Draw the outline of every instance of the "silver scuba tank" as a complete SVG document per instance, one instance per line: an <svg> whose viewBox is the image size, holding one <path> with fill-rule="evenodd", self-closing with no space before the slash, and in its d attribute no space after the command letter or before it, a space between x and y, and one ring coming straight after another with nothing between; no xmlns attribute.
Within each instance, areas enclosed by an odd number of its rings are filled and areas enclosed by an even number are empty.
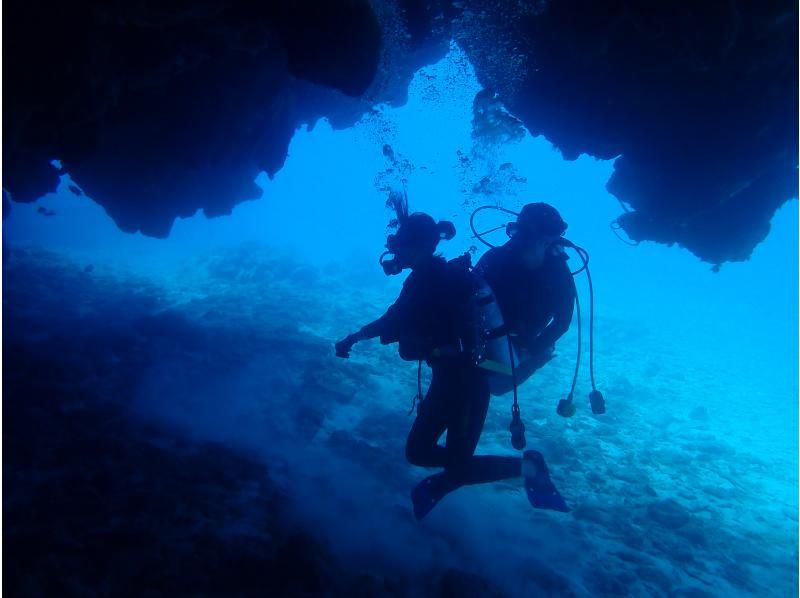
<svg viewBox="0 0 800 598"><path fill-rule="evenodd" d="M477 277L477 287L474 293L476 340L474 344L472 358L476 365L491 372L490 381L490 389L493 385L493 379L497 377L503 378L498 381L501 387L507 387L513 372L511 363L514 359L514 367L518 366L519 362L517 357L510 345L502 314L493 292L489 285L481 277Z"/></svg>

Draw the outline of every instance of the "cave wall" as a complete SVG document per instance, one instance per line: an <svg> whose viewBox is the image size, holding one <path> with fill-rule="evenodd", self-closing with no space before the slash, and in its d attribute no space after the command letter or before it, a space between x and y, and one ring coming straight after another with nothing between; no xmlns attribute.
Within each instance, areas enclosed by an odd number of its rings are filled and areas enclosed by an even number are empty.
<svg viewBox="0 0 800 598"><path fill-rule="evenodd" d="M618 158L608 188L624 205L619 223L633 240L679 243L710 263L747 259L753 247L767 236L771 216L784 201L797 196L798 122L797 2L782 1L658 2L634 0L557 0L528 3L526 11L510 0L475 1L460 16L455 37L467 48L483 86L497 90L500 98L533 134L543 134L570 160L584 153L604 159ZM491 45L481 42L479 34L488 31L503 42ZM517 77L504 77L506 64L518 64Z"/></svg>
<svg viewBox="0 0 800 598"><path fill-rule="evenodd" d="M58 172L48 163L55 157L89 196L100 203L123 230L166 237L176 216L190 216L201 206L209 216L228 214L236 203L259 196L260 190L253 182L260 170L272 175L282 167L290 139L299 120L291 82L300 79L337 90L342 96L360 96L372 83L381 53L381 26L366 0L328 2L286 0L266 2L208 0L161 3L140 1L55 3L24 0L6 3L4 49L5 116L3 136L4 186L16 201L31 201L56 187Z"/></svg>
<svg viewBox="0 0 800 598"><path fill-rule="evenodd" d="M784 201L797 195L797 5L788 1L727 0L713 3L618 0L460 0L276 0L264 2L206 0L160 4L143 0L62 4L16 0L5 4L4 69L3 187L15 201L31 201L56 188L59 172L49 163L54 157L90 197L101 204L122 229L164 238L176 217L193 215L200 207L210 216L228 214L236 204L261 194L253 182L261 170L272 176L282 167L295 127L326 115L335 127L347 127L377 103L403 104L413 72L443 56L453 38L466 50L480 79L534 135L543 134L570 160L583 153L617 161L608 188L621 202L620 224L632 239L681 244L709 263L747 259L754 246L768 234L771 215Z"/></svg>

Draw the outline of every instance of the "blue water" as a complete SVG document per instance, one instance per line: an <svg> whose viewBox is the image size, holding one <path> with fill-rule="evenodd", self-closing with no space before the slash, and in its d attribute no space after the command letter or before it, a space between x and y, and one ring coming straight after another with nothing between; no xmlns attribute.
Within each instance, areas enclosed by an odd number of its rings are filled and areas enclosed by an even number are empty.
<svg viewBox="0 0 800 598"><path fill-rule="evenodd" d="M797 593L798 492L798 202L792 199L774 215L771 234L746 263L724 264L718 273L678 246L624 245L608 226L622 209L605 188L613 164L585 156L567 163L545 138L528 136L510 143L476 144L471 137L472 99L480 88L465 57L455 47L445 59L416 73L405 107L379 106L351 129L334 131L325 120L296 131L285 167L271 180L260 176L263 198L237 206L230 217L178 219L166 240L121 233L98 205L69 191L67 174L59 191L31 205L15 204L2 232L12 252L4 272L4 348L24 346L47 356L50 371L99 399L122 407L126 418L158 426L163 452L178 438L194 443L211 442L266 465L268 479L288 498L284 524L307 532L348 571L407 581L412 595L428 593L430 581L451 568L471 573L511 595L786 596ZM439 248L452 258L479 244L468 231L471 209L491 202L514 210L533 200L554 204L569 224L567 237L590 251L595 295L595 371L609 409L605 416L593 416L585 399L590 388L585 367L578 382L578 414L568 421L555 415L555 405L568 391L576 348L575 326L558 342L558 357L519 390L529 443L546 454L555 481L574 510L569 514L533 511L516 482L460 489L419 524L412 517L407 491L427 473L405 463L403 449L411 418L406 416L416 386L416 369L375 341L358 344L349 362L333 358L332 343L383 313L398 292L403 277L385 278L378 265L391 215L384 206L387 186L407 189L411 208L456 222L457 236ZM257 504L249 493L218 531L232 542L270 541ZM515 454L508 441L509 399L494 398L478 452ZM589 306L586 279L578 278L582 306ZM396 161L384 156L383 145L391 145ZM242 493L221 481L219 492ZM489 229L498 218L490 214L481 223ZM39 205L56 212L52 217L36 212Z"/></svg>

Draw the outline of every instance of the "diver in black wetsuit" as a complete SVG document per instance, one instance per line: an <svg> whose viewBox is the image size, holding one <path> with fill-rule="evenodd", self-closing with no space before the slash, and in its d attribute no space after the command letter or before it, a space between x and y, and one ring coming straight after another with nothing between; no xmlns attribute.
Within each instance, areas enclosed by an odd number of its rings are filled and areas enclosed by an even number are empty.
<svg viewBox="0 0 800 598"><path fill-rule="evenodd" d="M515 222L508 225L507 229L510 239L503 245L489 250L481 258L475 268L476 272L486 280L493 291L520 361L516 371L517 382L521 383L554 357L554 344L568 329L571 323L576 294L574 279L566 262L567 257L559 241L568 227L556 209L546 203L531 203L524 206Z"/></svg>
<svg viewBox="0 0 800 598"><path fill-rule="evenodd" d="M546 476L546 465L538 452L527 451L523 459L507 456L475 456L474 452L481 434L488 409L490 397L487 373L473 362L464 348L464 339L468 338L472 324L470 316L477 281L470 270L468 255L448 262L434 254L439 240L452 238L456 233L452 223L444 221L437 223L429 215L420 213L409 214L404 196L394 195L392 201L398 215L399 230L387 240L387 252L380 258L386 274L396 274L409 267L411 271L396 302L380 318L335 344L336 355L347 358L355 342L377 337L385 344L398 342L400 355L405 360L426 360L432 369L432 382L425 397L420 403L417 416L407 439L406 456L410 463L424 467L443 467L444 471L424 479L412 492L415 516L420 520L448 493L463 485L492 482L522 476L523 461L527 460L526 471L534 476L536 468ZM544 508L567 509L547 477L545 489L558 499L555 504ZM447 434L445 446L437 442L446 430ZM383 260L391 252L393 259Z"/></svg>

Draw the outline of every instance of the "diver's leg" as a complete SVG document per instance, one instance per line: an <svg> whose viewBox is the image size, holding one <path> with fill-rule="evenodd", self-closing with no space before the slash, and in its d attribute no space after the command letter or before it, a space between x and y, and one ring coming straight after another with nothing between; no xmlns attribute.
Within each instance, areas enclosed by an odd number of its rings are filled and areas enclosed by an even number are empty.
<svg viewBox="0 0 800 598"><path fill-rule="evenodd" d="M489 482L521 476L521 459L514 457L473 456L488 409L489 401L488 378L474 367L451 367L433 373L437 382L430 406L435 407L435 416L427 415L431 420L418 418L419 432L413 428L409 438L409 447L413 446L412 437L431 438L431 429L438 437L447 427L446 447L436 446L436 462L445 467L444 471L425 478L412 491L412 500L415 517L419 520L426 516L446 495L463 485ZM410 448L407 452L411 461Z"/></svg>
<svg viewBox="0 0 800 598"><path fill-rule="evenodd" d="M437 388L437 418L444 414L447 427L446 447L437 447L444 450L445 470L421 481L412 491L412 499L415 517L419 520L426 516L442 498L463 485L480 484L521 477L525 473L524 482L528 498L533 507L568 512L569 508L549 478L549 472L543 457L538 451L527 450L522 457L477 456L473 454L479 440L488 410L489 400L488 380L482 372L476 374L472 368L466 368L445 378L446 383ZM437 451L437 463L441 452Z"/></svg>
<svg viewBox="0 0 800 598"><path fill-rule="evenodd" d="M524 480L527 497L532 505L537 508L568 512L569 508L549 477L549 472L543 456L538 451L532 450L525 451L523 458L494 456L473 456L479 439L488 409L488 390L479 394L470 395L470 401L464 401L464 413L456 413L456 418L448 429L447 445L448 453L448 465L445 471L450 480L450 488L446 488L447 493L462 485L479 484L520 477L524 474ZM465 391L472 389L480 389L479 385L473 382Z"/></svg>
<svg viewBox="0 0 800 598"><path fill-rule="evenodd" d="M459 368L445 367L434 368L430 390L424 401L420 404L417 417L409 435L406 448L406 455L409 462L416 465L431 467L446 467L448 463L448 450L437 443L447 426L449 403L447 399L452 395L452 388L458 385ZM446 470L426 477L412 489L411 495L414 515L418 521L426 516L442 498L460 485Z"/></svg>
<svg viewBox="0 0 800 598"><path fill-rule="evenodd" d="M512 478L521 477L522 463L520 457L502 456L475 456L474 452L478 443L488 411L490 399L487 376L476 368L468 368L461 377L460 395L449 402L451 408L446 442L447 458L447 471L454 481L461 485L488 483Z"/></svg>
<svg viewBox="0 0 800 598"><path fill-rule="evenodd" d="M425 398L418 404L417 415L408 436L406 446L406 459L413 465L424 467L445 467L447 463L447 450L437 442L446 429L446 406L443 400L447 384L446 375L434 368L431 384Z"/></svg>

